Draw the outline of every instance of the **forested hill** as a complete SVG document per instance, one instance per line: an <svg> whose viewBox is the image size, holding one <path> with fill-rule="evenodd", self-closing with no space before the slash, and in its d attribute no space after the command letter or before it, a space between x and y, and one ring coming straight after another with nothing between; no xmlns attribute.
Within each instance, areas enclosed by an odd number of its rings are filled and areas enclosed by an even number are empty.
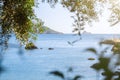
<svg viewBox="0 0 120 80"><path fill-rule="evenodd" d="M58 32L56 31L45 26L43 27L44 31L43 33L46 34L64 34L60 32Z"/></svg>

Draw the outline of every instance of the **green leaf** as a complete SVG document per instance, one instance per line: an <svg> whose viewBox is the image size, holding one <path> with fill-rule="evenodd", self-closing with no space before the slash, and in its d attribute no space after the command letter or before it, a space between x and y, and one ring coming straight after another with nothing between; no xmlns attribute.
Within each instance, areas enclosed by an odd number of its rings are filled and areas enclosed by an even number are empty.
<svg viewBox="0 0 120 80"><path fill-rule="evenodd" d="M73 80L77 80L83 76L78 75L74 77Z"/></svg>
<svg viewBox="0 0 120 80"><path fill-rule="evenodd" d="M84 51L87 51L97 54L97 52L95 48L89 48Z"/></svg>
<svg viewBox="0 0 120 80"><path fill-rule="evenodd" d="M58 71L53 71L49 73L52 74L61 78L64 79L64 74L62 72Z"/></svg>

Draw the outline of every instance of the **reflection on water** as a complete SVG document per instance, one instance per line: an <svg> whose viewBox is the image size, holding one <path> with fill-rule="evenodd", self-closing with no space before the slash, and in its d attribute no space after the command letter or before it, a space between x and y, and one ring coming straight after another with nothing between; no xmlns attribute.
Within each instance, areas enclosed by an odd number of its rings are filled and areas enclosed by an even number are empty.
<svg viewBox="0 0 120 80"><path fill-rule="evenodd" d="M2 56L0 52L0 76L1 74L4 70L3 66L2 65L2 61L3 57Z"/></svg>
<svg viewBox="0 0 120 80"><path fill-rule="evenodd" d="M0 34L0 76L1 74L1 73L5 71L5 68L2 66L3 56L4 51L6 50L8 46L7 42L9 38L9 36L7 35Z"/></svg>
<svg viewBox="0 0 120 80"><path fill-rule="evenodd" d="M2 65L3 61L7 58L4 56L6 53L6 49L7 48L3 49L5 47L2 46L1 50L2 49L0 53L0 75L5 72L7 72L7 69L5 65L3 67L3 63ZM20 46L17 50L19 51L16 52L20 59L21 57L21 60L24 59L24 51L22 47ZM14 55L13 54L13 56L14 56ZM9 64L9 61L8 62Z"/></svg>
<svg viewBox="0 0 120 80"><path fill-rule="evenodd" d="M6 34L0 34L0 76L3 72L7 72L6 69L7 71L6 66L2 66L4 65L2 64L5 58L5 56L4 56L6 53L9 46L7 45L9 45L8 42L11 36ZM20 45L20 47L16 46L18 47L18 51L17 54L21 57L22 56L24 52L21 47ZM15 46L15 48L16 48L16 47Z"/></svg>

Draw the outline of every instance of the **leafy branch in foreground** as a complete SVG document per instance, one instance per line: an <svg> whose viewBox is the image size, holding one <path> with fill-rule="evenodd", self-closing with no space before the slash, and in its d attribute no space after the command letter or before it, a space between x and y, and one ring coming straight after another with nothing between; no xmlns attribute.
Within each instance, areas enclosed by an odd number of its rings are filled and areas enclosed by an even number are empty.
<svg viewBox="0 0 120 80"><path fill-rule="evenodd" d="M111 24L111 26L113 26L119 23L120 21L120 1L118 0L110 0L109 3L111 6L110 11L111 9L111 15L109 21Z"/></svg>
<svg viewBox="0 0 120 80"><path fill-rule="evenodd" d="M36 33L38 33L35 31L41 30L40 33L42 30L41 31L42 25L42 21L37 18L34 13L33 9L35 5L34 0L2 0L3 4L2 9L2 13L1 13L2 15L0 16L1 20L0 22L2 33L3 34L9 34L14 33L16 37L20 42L22 44L26 44L35 39L36 39L36 35L37 37Z"/></svg>
<svg viewBox="0 0 120 80"><path fill-rule="evenodd" d="M102 51L98 51L94 48L89 48L85 50L93 53L98 57L98 62L92 65L91 67L92 69L93 67L94 71L95 69L99 76L99 73L104 76L103 80L119 80L120 78L120 72L118 67L120 66L120 52L119 51L115 51L114 53L114 51L110 53L109 52L109 56L106 56L107 52L109 49L108 47L104 48ZM97 78L99 78L98 75Z"/></svg>
<svg viewBox="0 0 120 80"><path fill-rule="evenodd" d="M65 6L69 11L74 13L76 15L71 17L75 20L74 21L73 25L74 29L73 32L77 32L79 36L80 34L81 36L81 31L85 30L84 29L84 25L88 22L92 22L90 21L93 20L97 19L97 14L94 7L95 7L95 0L88 0L90 1L86 0L75 0L77 1L71 0L62 0L62 4L64 8Z"/></svg>
<svg viewBox="0 0 120 80"><path fill-rule="evenodd" d="M56 71L51 71L49 74L56 76L62 79L63 80L78 80L82 78L84 76L78 75L74 75L76 76L72 77L68 75L66 77L65 73L61 72L62 71L58 71L54 70ZM72 73L73 71L74 70L70 67L67 72L68 73Z"/></svg>

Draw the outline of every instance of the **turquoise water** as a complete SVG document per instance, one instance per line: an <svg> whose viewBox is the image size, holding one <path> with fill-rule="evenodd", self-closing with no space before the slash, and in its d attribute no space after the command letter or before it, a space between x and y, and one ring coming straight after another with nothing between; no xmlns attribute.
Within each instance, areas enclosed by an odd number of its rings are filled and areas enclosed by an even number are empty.
<svg viewBox="0 0 120 80"><path fill-rule="evenodd" d="M60 80L62 79L55 76L50 75L49 72L56 70L58 70L62 72L67 76L71 76L72 77L77 74L81 75L84 77L80 80L96 80L96 72L91 68L89 67L93 64L97 62L97 56L89 52L85 52L85 49L91 47L93 47L99 50L101 49L99 46L99 42L104 39L116 37L119 37L119 35L82 35L82 40L79 40L79 36L67 34L66 35L60 34L43 34L38 36L38 40L34 42L39 49L33 50L26 50L22 47L23 48L19 48L19 45L13 36L9 41L9 46L8 48L3 55L4 57L2 64L5 68L7 70L0 75L0 80ZM67 69L70 67L74 68L73 69L73 73L69 74L67 73ZM95 60L91 61L87 59L91 57L96 59ZM77 41L72 45L67 42L73 43L72 42ZM49 50L48 48L53 48L53 50ZM104 77L100 76L100 80L102 80L102 78ZM104 45L103 47L106 46L108 45Z"/></svg>

